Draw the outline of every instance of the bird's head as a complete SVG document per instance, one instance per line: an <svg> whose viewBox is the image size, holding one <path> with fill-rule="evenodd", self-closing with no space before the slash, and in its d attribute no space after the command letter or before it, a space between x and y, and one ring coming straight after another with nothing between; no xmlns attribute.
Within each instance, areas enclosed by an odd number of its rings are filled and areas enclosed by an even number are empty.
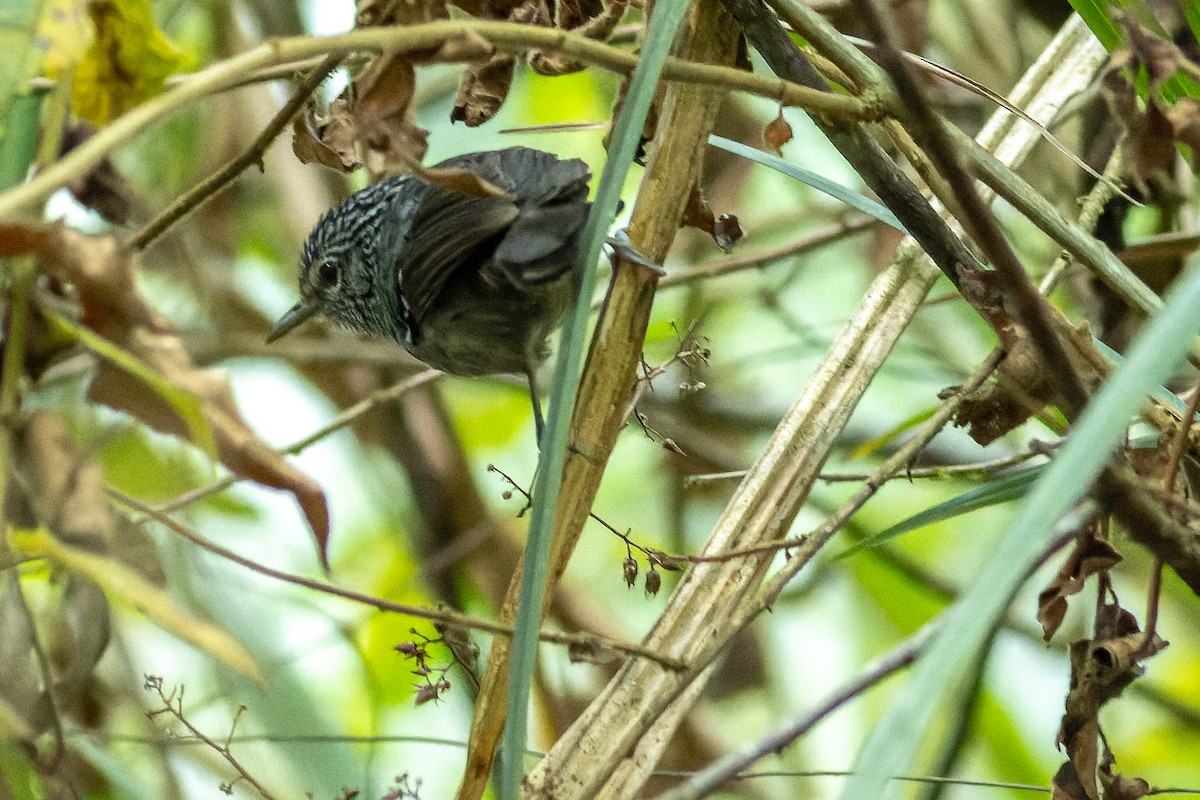
<svg viewBox="0 0 1200 800"><path fill-rule="evenodd" d="M389 311L390 303L384 295L386 282L395 283L395 276L388 277L379 271L375 256L382 206L375 198L356 196L330 211L317 223L302 249L299 281L300 301L279 319L268 335L267 342L274 341L317 314L321 314L337 324L354 330L386 336L395 336L394 314Z"/></svg>

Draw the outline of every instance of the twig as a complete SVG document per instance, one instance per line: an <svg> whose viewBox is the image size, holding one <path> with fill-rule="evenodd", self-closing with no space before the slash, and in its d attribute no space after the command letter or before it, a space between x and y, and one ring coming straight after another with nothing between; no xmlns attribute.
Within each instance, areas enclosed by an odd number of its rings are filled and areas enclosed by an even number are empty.
<svg viewBox="0 0 1200 800"><path fill-rule="evenodd" d="M1194 385L1182 419L1170 442L1166 460L1166 473L1163 483L1164 494L1173 498L1177 475L1181 467L1182 459L1191 441L1190 435L1197 410L1200 405L1200 385ZM1147 592L1147 607L1143 637L1134 658L1153 654L1153 647L1159 615L1159 605L1162 582L1163 560L1156 556L1154 562Z"/></svg>
<svg viewBox="0 0 1200 800"><path fill-rule="evenodd" d="M611 524L594 512L589 512L588 516L625 543L626 547L641 552L649 562L662 564L664 557L670 561L686 562L692 559L687 556L674 556L665 554L652 548L644 547L633 541L628 532L623 533ZM526 501L526 509L532 498L530 493L519 484L508 474L494 465L488 464L488 471L497 473L512 489L522 495Z"/></svg>
<svg viewBox="0 0 1200 800"><path fill-rule="evenodd" d="M243 767L230 751L230 746L237 723L246 707L240 706L230 727L230 731L224 744L219 744L200 730L185 717L183 709L183 688L179 687L168 695L163 691L163 678L146 674L144 686L147 690L155 692L164 705L162 709L146 712L146 716L152 719L159 714L167 713L185 727L191 736L203 743L221 756L232 767L236 770L240 777L251 785L267 800L275 800L274 796ZM233 784L222 784L221 789L227 794L231 793Z"/></svg>
<svg viewBox="0 0 1200 800"><path fill-rule="evenodd" d="M895 475L891 478L920 479L941 479L952 475L987 476L1024 462L1043 453L1030 451L980 462L922 467L913 467ZM746 469L726 472L694 475L685 478L685 486L727 480L741 479L746 475ZM819 480L829 483L846 482L857 482L869 479L875 475L874 470L860 472L823 472L818 476Z"/></svg>
<svg viewBox="0 0 1200 800"><path fill-rule="evenodd" d="M1120 190L1118 179L1124 167L1123 147L1118 144L1114 149L1107 162L1101 180L1097 181L1081 203L1080 212L1074 225L1082 231L1092 233L1104 209ZM1047 297L1056 286L1067 269L1079 260L1065 250L1060 254L1039 284L1039 291Z"/></svg>
<svg viewBox="0 0 1200 800"><path fill-rule="evenodd" d="M332 54L325 57L320 64L306 74L288 101L275 115L245 151L195 186L181 195L157 216L132 236L127 243L133 250L142 250L178 220L218 193L248 167L255 163L262 169L262 158L266 150L287 125L325 78L343 59L342 54Z"/></svg>
<svg viewBox="0 0 1200 800"><path fill-rule="evenodd" d="M878 222L872 218L860 218L849 221L840 222L804 236L793 241L755 251L743 252L736 255L711 261L690 269L670 273L660 279L658 285L659 290L689 284L697 281L758 267L789 257L800 255L851 235L871 230Z"/></svg>
<svg viewBox="0 0 1200 800"><path fill-rule="evenodd" d="M921 427L915 436L903 445L863 482L862 486L817 528L801 536L757 546L724 551L707 557L715 560L785 549L798 549L785 565L765 586L757 604L738 613L747 616L742 624L746 624L761 611L767 610L786 585L849 520L889 479L902 472L956 413L964 400L990 376L1002 359L1003 352L995 349L982 363L963 386L941 405Z"/></svg>

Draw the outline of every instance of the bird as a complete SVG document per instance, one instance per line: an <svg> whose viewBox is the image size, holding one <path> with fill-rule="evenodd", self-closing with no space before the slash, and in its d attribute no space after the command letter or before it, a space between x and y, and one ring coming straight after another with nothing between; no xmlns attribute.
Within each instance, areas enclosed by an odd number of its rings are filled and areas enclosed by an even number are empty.
<svg viewBox="0 0 1200 800"><path fill-rule="evenodd" d="M395 340L421 362L458 377L511 374L527 379L539 444L544 426L535 375L549 353L547 338L558 327L579 286L573 267L590 204L587 198L590 171L584 162L521 146L459 155L442 162L436 168L468 170L503 192L501 196L476 196L438 185L414 172L380 181L354 194L320 218L301 249L299 283L300 299L272 328L266 340L272 342L319 313L344 328Z"/></svg>

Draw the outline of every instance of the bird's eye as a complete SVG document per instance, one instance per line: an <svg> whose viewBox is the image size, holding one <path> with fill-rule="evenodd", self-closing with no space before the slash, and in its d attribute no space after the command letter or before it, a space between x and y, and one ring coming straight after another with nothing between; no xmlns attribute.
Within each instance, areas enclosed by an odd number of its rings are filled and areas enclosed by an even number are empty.
<svg viewBox="0 0 1200 800"><path fill-rule="evenodd" d="M316 283L319 288L331 288L337 285L339 278L339 268L336 262L326 260L320 263L317 268L316 275L317 280Z"/></svg>

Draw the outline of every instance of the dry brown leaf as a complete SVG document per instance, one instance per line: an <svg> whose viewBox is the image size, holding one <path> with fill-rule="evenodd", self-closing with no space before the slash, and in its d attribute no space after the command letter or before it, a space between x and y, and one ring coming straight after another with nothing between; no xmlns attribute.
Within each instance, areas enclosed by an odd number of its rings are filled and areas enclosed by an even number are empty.
<svg viewBox="0 0 1200 800"><path fill-rule="evenodd" d="M1172 492L1174 496L1185 499L1189 497L1189 485L1182 472L1178 471L1178 465L1171 459L1166 443L1160 446L1130 449L1126 454L1133 469L1139 476L1154 484L1165 487L1171 468L1176 467L1176 473L1172 482Z"/></svg>
<svg viewBox="0 0 1200 800"><path fill-rule="evenodd" d="M1132 59L1145 67L1150 78L1152 87L1157 90L1167 80L1174 76L1179 70L1182 63L1188 60L1179 47L1141 25L1132 14L1120 13L1115 15L1115 20L1124 30L1123 42ZM1116 60L1118 53L1114 52L1112 59Z"/></svg>
<svg viewBox="0 0 1200 800"><path fill-rule="evenodd" d="M115 526L105 489L105 477L100 465L78 453L66 423L59 415L46 411L33 413L20 428L18 439L18 452L23 474L22 487L28 494L36 522L47 526L64 542L100 553L107 553L115 537Z"/></svg>
<svg viewBox="0 0 1200 800"><path fill-rule="evenodd" d="M360 27L387 25L410 25L447 19L449 14L444 0L405 0L401 3L394 0L358 0L356 4L356 24Z"/></svg>
<svg viewBox="0 0 1200 800"><path fill-rule="evenodd" d="M605 8L601 0L560 0L558 7L559 26L568 30L574 29L610 10L614 5L626 6L625 2L610 4L609 9Z"/></svg>
<svg viewBox="0 0 1200 800"><path fill-rule="evenodd" d="M1075 642L1070 647L1071 683L1057 740L1059 746L1065 748L1086 797L1095 800L1102 796L1099 782L1106 779L1113 758L1104 744L1098 718L1101 707L1119 694L1143 673L1140 661L1157 653L1168 644L1155 635L1147 644L1133 615L1114 603L1100 608L1096 622L1096 639ZM1136 792L1136 779L1124 787Z"/></svg>
<svg viewBox="0 0 1200 800"><path fill-rule="evenodd" d="M1134 800L1150 795L1151 788L1147 781L1139 777L1129 777L1118 774L1112 776L1106 782L1105 800Z"/></svg>
<svg viewBox="0 0 1200 800"><path fill-rule="evenodd" d="M344 173L350 172L361 166L357 153L354 122L349 112L348 105L344 99L339 98L330 105L329 110L321 119L317 118L315 103L310 100L303 112L297 115L293 123L293 152L301 163L318 163Z"/></svg>
<svg viewBox="0 0 1200 800"><path fill-rule="evenodd" d="M709 234L720 249L726 253L731 252L734 244L742 238L743 234L737 217L730 214L714 215L698 184L693 186L680 224L696 228Z"/></svg>
<svg viewBox="0 0 1200 800"><path fill-rule="evenodd" d="M0 221L0 258L11 258L22 255L33 253L43 246L50 234L50 230L48 226L37 224L28 224L4 221Z"/></svg>
<svg viewBox="0 0 1200 800"><path fill-rule="evenodd" d="M1195 73L1197 68L1180 48L1137 23L1132 15L1124 14L1117 17L1124 31L1124 46L1114 52L1102 82L1106 96L1115 116L1126 129L1125 148L1129 155L1135 180L1143 180L1153 173L1168 168L1175 157L1177 140L1192 149L1193 169L1200 166L1200 105L1193 98L1185 97L1168 104L1159 94L1164 84L1186 66L1188 72ZM1132 76L1142 67L1150 77L1151 98L1145 102L1140 99Z"/></svg>
<svg viewBox="0 0 1200 800"><path fill-rule="evenodd" d="M628 5L627 0L615 0L603 8L597 0L565 0L559 4L559 27L595 41L606 41L619 23ZM581 71L586 66L583 62L557 53L551 53L538 50L528 54L529 67L540 74L551 76L561 75Z"/></svg>
<svg viewBox="0 0 1200 800"><path fill-rule="evenodd" d="M1157 102L1150 102L1144 110L1124 119L1127 132L1125 147L1136 175L1139 179L1145 179L1155 173L1169 168L1176 155L1172 125Z"/></svg>
<svg viewBox="0 0 1200 800"><path fill-rule="evenodd" d="M376 59L358 76L342 96L355 98L350 106L355 125L355 136L364 149L367 167L373 177L397 174L407 171L410 164L421 161L427 148L426 139L428 132L416 125L411 116L410 105L415 85L415 70L406 56L397 54Z"/></svg>
<svg viewBox="0 0 1200 800"><path fill-rule="evenodd" d="M1011 328L1007 352L997 371L998 379L987 384L965 399L955 418L955 425L968 428L972 439L985 446L1024 423L1028 418L1040 412L1047 402L1049 389L1040 355L1031 340L1018 334L1024 329Z"/></svg>
<svg viewBox="0 0 1200 800"><path fill-rule="evenodd" d="M40 252L42 271L72 285L82 309L82 324L146 365L166 383L197 398L203 418L211 430L220 461L235 474L269 487L291 492L299 503L317 541L319 553L324 564L329 528L328 510L322 488L295 468L250 430L238 411L224 373L195 367L186 352L175 327L144 301L135 284L136 258L110 237L90 237L58 225ZM89 392L89 398L129 413L155 429L181 437L188 437L188 426L161 394L103 358L98 364Z"/></svg>
<svg viewBox="0 0 1200 800"><path fill-rule="evenodd" d="M1089 800L1072 763L1068 761L1062 764L1052 780L1052 791L1051 800Z"/></svg>
<svg viewBox="0 0 1200 800"><path fill-rule="evenodd" d="M1188 146L1191 151L1191 162L1193 171L1200 172L1200 102L1190 97L1184 97L1176 101L1167 112L1166 116L1176 140Z"/></svg>

